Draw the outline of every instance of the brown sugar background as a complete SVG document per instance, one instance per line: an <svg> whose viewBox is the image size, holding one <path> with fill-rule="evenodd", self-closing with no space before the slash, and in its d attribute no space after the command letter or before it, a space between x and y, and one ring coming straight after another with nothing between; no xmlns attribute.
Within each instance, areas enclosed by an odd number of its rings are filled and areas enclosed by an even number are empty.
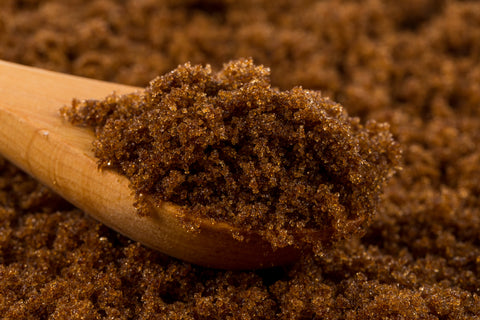
<svg viewBox="0 0 480 320"><path fill-rule="evenodd" d="M294 266L254 272L215 271L186 264L147 249L111 231L64 202L4 160L0 160L0 314L5 319L154 319L158 318L209 319L213 318L300 319L357 319L370 318L479 319L480 312L480 3L473 1L379 1L277 1L275 5L268 1L159 1L147 0L115 1L8 0L0 2L0 58L7 60L85 76L143 86L156 75L164 73L187 61L212 64L217 70L225 61L245 56L272 68L272 84L286 90L296 85L319 90L344 106L352 116L389 122L395 138L403 145L404 169L390 180L373 224L363 239L349 241L316 258L305 257Z"/></svg>

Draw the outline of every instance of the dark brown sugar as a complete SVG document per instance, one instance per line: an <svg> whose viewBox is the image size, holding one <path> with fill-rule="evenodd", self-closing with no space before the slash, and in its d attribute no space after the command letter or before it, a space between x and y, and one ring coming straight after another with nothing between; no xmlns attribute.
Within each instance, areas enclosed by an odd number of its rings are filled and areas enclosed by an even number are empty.
<svg viewBox="0 0 480 320"><path fill-rule="evenodd" d="M296 85L319 90L344 106L349 115L391 123L390 131L403 148L403 170L391 178L383 194L376 216L363 238L344 241L318 257L306 256L292 266L252 272L217 271L198 267L172 259L134 243L88 218L4 160L0 160L0 319L396 319L480 319L480 141L480 5L479 1L431 0L371 0L277 1L274 7L272 1L116 0L6 0L0 2L0 58L81 75L144 86L157 74L163 74L188 60L195 64L213 62L212 69L219 70L222 62L249 55L258 63L270 66L272 85L284 90Z"/></svg>
<svg viewBox="0 0 480 320"><path fill-rule="evenodd" d="M363 232L374 214L382 186L387 177L392 176L400 154L399 148L392 138L387 125L370 121L364 127L357 118L349 118L343 107L318 93L300 88L282 91L271 87L268 68L252 64L252 60L241 59L225 64L221 72L215 73L207 66L185 64L156 79L142 92L121 96L112 95L103 100L74 100L72 107L63 107L62 112L72 123L94 127L96 134L95 153L102 168L113 168L129 178L141 208L146 195L157 201L169 201L181 206L186 215L226 222L237 228L257 231L276 247L292 245L301 234L310 235L306 230L313 230L326 242L344 239Z"/></svg>

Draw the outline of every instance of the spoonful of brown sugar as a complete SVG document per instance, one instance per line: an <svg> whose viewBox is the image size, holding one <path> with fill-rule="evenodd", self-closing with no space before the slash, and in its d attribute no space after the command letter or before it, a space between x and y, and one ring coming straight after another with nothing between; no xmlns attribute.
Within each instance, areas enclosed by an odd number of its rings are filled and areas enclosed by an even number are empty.
<svg viewBox="0 0 480 320"><path fill-rule="evenodd" d="M393 174L399 162L399 148L392 138L387 125L370 121L365 124L347 114L343 107L318 93L297 87L284 92L271 86L268 68L254 65L251 60L243 59L226 63L221 71L213 72L209 66L193 66L186 64L152 81L145 89L77 77L0 61L0 154L5 157L93 217L128 237L167 254L197 264L216 268L237 269L261 268L293 262L304 249L320 250L337 241L363 233L373 217L384 182Z"/></svg>

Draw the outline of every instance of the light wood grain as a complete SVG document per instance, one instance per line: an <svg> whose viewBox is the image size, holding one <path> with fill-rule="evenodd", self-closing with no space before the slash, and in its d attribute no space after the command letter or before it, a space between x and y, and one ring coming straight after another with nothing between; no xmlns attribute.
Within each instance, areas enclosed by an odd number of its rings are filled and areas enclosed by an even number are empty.
<svg viewBox="0 0 480 320"><path fill-rule="evenodd" d="M274 250L256 234L237 231L247 239L241 242L232 237L232 227L223 223L212 223L208 221L196 221L200 226L200 232L189 232L178 217L179 211L173 204L163 203L152 206L151 215L144 218L136 214L133 204L134 200L126 178L108 170L99 171L92 150L93 133L86 129L72 126L62 119L59 114L59 108L71 103L72 98L102 98L114 91L119 94L129 93L141 89L134 87L82 78L38 69L0 61L0 154L37 179L54 190L63 197L96 219L130 238L174 257L197 264L216 268L235 269L252 269L284 264L295 260L298 256L298 251L292 248Z"/></svg>

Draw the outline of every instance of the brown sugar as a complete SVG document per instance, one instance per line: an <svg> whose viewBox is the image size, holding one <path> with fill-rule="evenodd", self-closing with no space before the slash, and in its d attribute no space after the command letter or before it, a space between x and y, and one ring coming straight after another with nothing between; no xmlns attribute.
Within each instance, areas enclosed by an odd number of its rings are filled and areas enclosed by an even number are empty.
<svg viewBox="0 0 480 320"><path fill-rule="evenodd" d="M133 242L92 220L6 161L0 159L0 319L370 319L480 319L480 41L480 2L460 0L371 0L277 1L274 7L271 1L191 0L68 0L0 0L0 58L60 71L145 87L149 80L190 60L192 65L212 63L212 70L220 70L222 62L251 56L256 63L271 66L271 85L285 91L296 85L317 90L342 104L349 115L388 123L393 136L403 149L403 169L389 180L379 202L376 215L362 238L340 242L316 256L304 256L296 264L260 271L237 272L206 269L173 259Z"/></svg>
<svg viewBox="0 0 480 320"><path fill-rule="evenodd" d="M298 87L288 91L281 91L271 87L268 68L252 64L252 60L240 59L226 64L220 72L214 73L209 66L185 64L166 74L153 80L144 91L123 96L112 95L102 100L74 100L72 107L63 108L62 113L73 123L93 127L96 133L95 152L101 168L113 168L128 177L137 197L138 206L142 208L142 199L148 196L156 201L169 201L181 206L186 214L228 223L238 228L257 231L277 248L294 244L296 234L309 234L304 230L315 230L328 242L346 238L364 231L374 214L383 182L394 173L400 152L386 125L370 121L363 127L357 118L350 118L342 107L315 91L304 90Z"/></svg>

